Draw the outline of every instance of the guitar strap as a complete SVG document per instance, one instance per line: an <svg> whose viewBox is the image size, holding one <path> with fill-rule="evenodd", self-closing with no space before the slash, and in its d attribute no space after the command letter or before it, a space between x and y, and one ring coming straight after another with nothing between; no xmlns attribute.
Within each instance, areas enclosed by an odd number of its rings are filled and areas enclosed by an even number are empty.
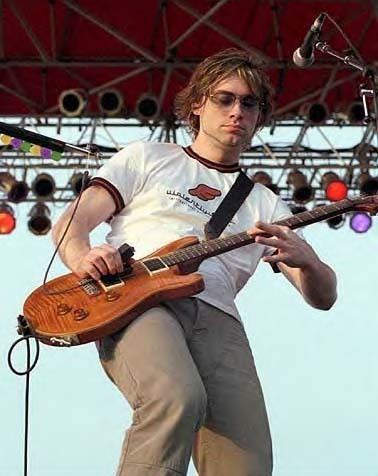
<svg viewBox="0 0 378 476"><path fill-rule="evenodd" d="M240 207L254 187L254 182L242 171L241 171L229 191L216 210L210 219L205 225L204 230L206 239L209 240L218 238L224 230L227 225L239 209ZM276 273L281 272L276 263L270 263L272 270Z"/></svg>
<svg viewBox="0 0 378 476"><path fill-rule="evenodd" d="M214 239L220 236L227 225L239 209L242 204L253 188L255 183L242 171L241 171L229 191L220 204L208 222L206 223L204 228L206 239Z"/></svg>

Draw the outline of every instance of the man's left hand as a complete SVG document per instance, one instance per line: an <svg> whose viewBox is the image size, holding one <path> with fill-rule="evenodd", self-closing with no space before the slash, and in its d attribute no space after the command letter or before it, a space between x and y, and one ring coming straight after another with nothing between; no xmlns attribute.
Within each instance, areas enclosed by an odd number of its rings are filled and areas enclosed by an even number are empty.
<svg viewBox="0 0 378 476"><path fill-rule="evenodd" d="M270 246L277 249L277 253L273 255L264 257L263 261L270 263L283 263L292 268L305 268L311 265L312 262L317 259L317 256L309 244L305 241L288 227L284 226L265 223L260 221L255 224L257 229L253 229L254 233L259 231L272 235L271 237L257 236L254 242L261 244Z"/></svg>

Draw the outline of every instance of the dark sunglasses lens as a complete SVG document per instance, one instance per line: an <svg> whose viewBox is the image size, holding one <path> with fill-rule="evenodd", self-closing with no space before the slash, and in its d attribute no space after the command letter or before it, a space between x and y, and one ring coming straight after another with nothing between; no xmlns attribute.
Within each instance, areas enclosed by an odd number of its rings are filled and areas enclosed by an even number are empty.
<svg viewBox="0 0 378 476"><path fill-rule="evenodd" d="M235 98L232 94L226 93L217 93L213 95L213 99L214 98L216 103L222 106L229 106L233 104L235 100Z"/></svg>
<svg viewBox="0 0 378 476"><path fill-rule="evenodd" d="M258 99L252 96L249 96L242 98L241 101L242 106L247 110L251 110L255 109L258 105Z"/></svg>

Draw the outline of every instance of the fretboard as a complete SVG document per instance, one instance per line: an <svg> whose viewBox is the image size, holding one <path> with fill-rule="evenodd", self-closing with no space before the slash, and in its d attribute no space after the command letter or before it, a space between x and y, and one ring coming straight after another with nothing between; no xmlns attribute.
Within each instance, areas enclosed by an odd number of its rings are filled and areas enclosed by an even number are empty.
<svg viewBox="0 0 378 476"><path fill-rule="evenodd" d="M232 250L255 242L255 237L246 232L234 234L224 238L219 238L206 241L202 241L197 244L169 253L160 257L166 265L171 266L192 261L200 261ZM353 209L356 201L353 199L347 199L330 204L317 207L311 210L302 212L281 220L275 222L272 224L286 226L293 230L310 224L340 215Z"/></svg>

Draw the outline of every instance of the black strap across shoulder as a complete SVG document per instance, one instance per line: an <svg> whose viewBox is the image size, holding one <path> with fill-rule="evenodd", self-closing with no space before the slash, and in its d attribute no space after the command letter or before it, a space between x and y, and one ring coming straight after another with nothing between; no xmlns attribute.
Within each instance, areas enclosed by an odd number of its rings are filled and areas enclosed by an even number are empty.
<svg viewBox="0 0 378 476"><path fill-rule="evenodd" d="M254 187L254 182L242 171L241 171L229 191L220 204L210 219L204 227L206 239L214 239L220 236L227 225L236 213L246 198Z"/></svg>

